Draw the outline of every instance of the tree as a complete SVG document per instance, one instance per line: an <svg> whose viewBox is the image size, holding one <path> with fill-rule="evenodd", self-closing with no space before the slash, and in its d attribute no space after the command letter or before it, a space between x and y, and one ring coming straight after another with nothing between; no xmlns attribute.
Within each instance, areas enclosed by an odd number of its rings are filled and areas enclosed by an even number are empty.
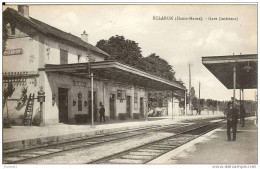
<svg viewBox="0 0 260 169"><path fill-rule="evenodd" d="M176 81L177 83L181 84L181 82L177 82L175 78L175 72L172 67L167 61L163 59L159 56L154 53L151 54L147 57L143 57L141 53L141 49L135 41L126 39L125 40L124 36L120 36L116 35L111 37L107 40L102 39L98 43L97 41L96 47L97 47L109 54L112 58L114 60L130 65L147 72L158 76L172 81Z"/></svg>
<svg viewBox="0 0 260 169"><path fill-rule="evenodd" d="M148 98L149 103L151 103L150 107L148 108L156 108L154 107L152 106L155 105L157 106L155 107L163 107L163 104L164 106L166 100L170 97L169 93L168 93L165 91L149 91L148 96L149 96L149 100Z"/></svg>
<svg viewBox="0 0 260 169"><path fill-rule="evenodd" d="M182 86L184 86L184 83L182 79L178 79L180 80L175 81Z"/></svg>
<svg viewBox="0 0 260 169"><path fill-rule="evenodd" d="M3 94L3 109L8 98L9 97L11 97L15 89L16 88L14 88L12 83L8 83L8 86L4 89Z"/></svg>
<svg viewBox="0 0 260 169"><path fill-rule="evenodd" d="M209 107L211 106L212 99L207 99L206 102L206 106Z"/></svg>
<svg viewBox="0 0 260 169"><path fill-rule="evenodd" d="M2 44L2 52L4 52L6 48L6 44L8 37L7 23L6 22L4 18L3 21L3 23L2 32L3 30L2 34L3 32L2 41L3 39Z"/></svg>
<svg viewBox="0 0 260 169"><path fill-rule="evenodd" d="M217 105L217 100L212 100L212 103L211 103L213 114L214 114L215 109L216 111Z"/></svg>
<svg viewBox="0 0 260 169"><path fill-rule="evenodd" d="M203 108L205 103L205 99L200 99L200 106L202 110Z"/></svg>
<svg viewBox="0 0 260 169"><path fill-rule="evenodd" d="M207 107L211 110L212 110L212 111L214 115L214 112L217 106L217 100L207 99L206 102Z"/></svg>
<svg viewBox="0 0 260 169"><path fill-rule="evenodd" d="M192 101L195 96L195 91L194 87L191 87L190 96L190 98Z"/></svg>
<svg viewBox="0 0 260 169"><path fill-rule="evenodd" d="M206 102L206 104L208 112L209 114L210 107L211 109L212 99L207 99Z"/></svg>
<svg viewBox="0 0 260 169"><path fill-rule="evenodd" d="M192 105L193 109L197 111L197 115L198 113L198 108L199 106L198 105L199 101L196 96L194 97L193 97L192 101Z"/></svg>
<svg viewBox="0 0 260 169"><path fill-rule="evenodd" d="M176 81L175 77L175 73L172 67L167 61L163 59L159 56L154 53L151 54L147 57L143 57L141 53L141 49L135 41L126 39L125 40L124 36L120 36L116 35L111 37L107 40L102 39L98 43L97 41L96 47L97 47L109 54L112 58L112 59L132 66L146 72L163 78L169 80L174 81L178 83L183 86L183 83L181 82ZM150 103L155 102L160 106L167 101L168 96L172 94L170 92L149 91L149 101ZM148 104L151 105L153 104Z"/></svg>
<svg viewBox="0 0 260 169"><path fill-rule="evenodd" d="M141 49L135 41L129 40L124 38L124 36L120 36L116 35L117 36L113 36L107 40L99 40L101 41L97 42L96 47L97 47L109 54L112 58L114 60L137 67L139 59L142 58Z"/></svg>
<svg viewBox="0 0 260 169"><path fill-rule="evenodd" d="M195 97L195 91L194 87L191 87L189 98L189 102L191 102L190 108L191 106L191 111L193 111L194 107L193 102L192 102Z"/></svg>
<svg viewBox="0 0 260 169"><path fill-rule="evenodd" d="M146 57L141 59L140 65L138 65L139 67L140 68L153 74L161 77L172 81L176 81L175 74L175 73L172 67L167 61L163 59L159 56L154 53L153 53Z"/></svg>
<svg viewBox="0 0 260 169"><path fill-rule="evenodd" d="M12 96L12 95L15 90L15 88L14 88L12 83L8 83L8 84L7 88L4 89L3 94L3 110L6 104L7 111L7 115L6 120L4 123L4 127L10 127L9 113L8 110L7 103L7 99Z"/></svg>

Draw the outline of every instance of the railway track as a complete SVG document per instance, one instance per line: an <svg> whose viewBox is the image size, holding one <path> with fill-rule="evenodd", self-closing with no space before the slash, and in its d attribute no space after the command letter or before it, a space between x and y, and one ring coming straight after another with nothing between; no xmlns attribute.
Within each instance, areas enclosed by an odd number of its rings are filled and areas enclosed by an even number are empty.
<svg viewBox="0 0 260 169"><path fill-rule="evenodd" d="M178 134L159 140L131 149L122 152L93 161L88 164L144 164L149 162L168 152L173 150L202 135L206 133L223 125L219 122L216 122L212 124L199 124L190 126L183 131L180 129Z"/></svg>
<svg viewBox="0 0 260 169"><path fill-rule="evenodd" d="M4 151L3 158L3 163L6 164L18 164L23 162L29 159L35 159L45 157L50 155L54 155L60 153L71 150L91 147L100 145L105 144L109 142L113 142L126 139L132 138L150 132L159 131L179 133L187 129L185 128L189 128L192 126L200 125L206 121L210 120L208 119L206 120L200 120L195 124L175 124L160 126L162 125L157 125L128 130L124 131L107 134L104 134L89 138L67 142L60 143L46 146L38 147L27 149L17 151L5 152Z"/></svg>

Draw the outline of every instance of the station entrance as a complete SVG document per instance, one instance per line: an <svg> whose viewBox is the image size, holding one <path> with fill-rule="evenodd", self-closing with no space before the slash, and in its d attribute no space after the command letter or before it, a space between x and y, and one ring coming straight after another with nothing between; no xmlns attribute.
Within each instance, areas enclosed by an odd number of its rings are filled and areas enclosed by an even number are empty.
<svg viewBox="0 0 260 169"><path fill-rule="evenodd" d="M131 118L131 96L127 96L126 105L126 109L128 119L129 118Z"/></svg>
<svg viewBox="0 0 260 169"><path fill-rule="evenodd" d="M68 89L66 88L58 88L58 97L59 103L58 101L59 105L58 107L59 109L59 122L62 123L68 123Z"/></svg>
<svg viewBox="0 0 260 169"><path fill-rule="evenodd" d="M111 119L115 119L115 94L110 94L109 104L110 116Z"/></svg>
<svg viewBox="0 0 260 169"><path fill-rule="evenodd" d="M93 106L94 114L94 121L97 121L97 105L96 92L93 92L93 100L94 108ZM88 109L88 113L91 120L92 117L92 113L91 112L92 108L91 101L91 91L88 91L88 98L89 102L88 106L89 104Z"/></svg>

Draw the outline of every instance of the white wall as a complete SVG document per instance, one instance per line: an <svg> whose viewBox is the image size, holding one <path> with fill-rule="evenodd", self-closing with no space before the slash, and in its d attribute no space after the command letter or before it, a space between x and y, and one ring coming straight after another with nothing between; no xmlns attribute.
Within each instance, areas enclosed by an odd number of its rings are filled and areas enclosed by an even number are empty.
<svg viewBox="0 0 260 169"><path fill-rule="evenodd" d="M91 57L95 58L95 62L97 62L104 61L104 57L92 52L90 55L91 55Z"/></svg>
<svg viewBox="0 0 260 169"><path fill-rule="evenodd" d="M21 48L23 52L22 54L14 55L3 55L3 71L4 75L10 73L8 74L16 75L21 73L25 73L34 74L34 76L23 78L23 82L17 76L10 81L13 85L15 89L14 93L10 99L20 99L22 92L21 92L23 87L27 87L27 97L30 93L35 94L35 97L37 97L37 93L39 90L39 78L37 74L39 63L39 46L40 44L38 35L33 35L29 36L30 32L33 32L34 30L28 26L22 26L17 22L15 32L15 36L9 37L6 43L6 50L9 50ZM22 121L22 117L23 117L26 105L22 109L18 110L16 108L18 101L13 100L7 102L8 106L9 116L11 119L15 119L19 125ZM34 110L33 114L35 121L39 120L37 115L39 114L39 104L36 99L34 102ZM3 111L4 118L7 114L7 107L5 107ZM4 80L3 83L3 88L7 87L8 82Z"/></svg>
<svg viewBox="0 0 260 169"><path fill-rule="evenodd" d="M23 52L22 54L14 55L3 56L3 72L11 72L30 71L36 71L38 70L39 56L39 47L38 36L36 36L32 38L27 36L27 37L8 39L7 42L6 50L8 50L22 48Z"/></svg>
<svg viewBox="0 0 260 169"><path fill-rule="evenodd" d="M33 78L27 79L26 80L25 82L15 82L13 83L15 90L13 94L9 99L20 99L22 92L21 92L23 87L27 87L27 95L29 98L29 94L35 94L35 98L37 97L37 93L39 90L39 78L37 77ZM18 100L9 100L11 101L7 101L9 116L10 118L15 120L17 124L21 124L25 109L26 105L26 103L22 109L18 110L16 108L18 104ZM34 102L33 114L34 122L37 123L39 122L39 118L37 113L39 112L39 104L36 99ZM7 108L5 105L3 112L3 116L6 117L7 115ZM7 83L3 83L3 88L5 88L7 87Z"/></svg>
<svg viewBox="0 0 260 169"><path fill-rule="evenodd" d="M45 114L46 124L53 124L58 123L59 116L58 93L58 88L60 87L69 89L68 94L68 104L69 120L70 124L75 122L74 120L75 114L88 114L88 107L90 103L88 99L88 92L92 90L91 89L90 79L86 79L69 76L65 75L52 73L48 73L46 76L45 83L45 92L46 96L45 109ZM98 110L99 108L99 103L102 102L103 104L103 83L95 80L94 83L94 90L97 94L97 99L96 97L97 105ZM82 93L82 111L78 111L78 96L79 92ZM75 86L73 82L74 81L85 82L87 86ZM55 103L56 104L52 105L52 98L54 92L56 96L55 99ZM74 107L73 105L73 101L76 101L76 105ZM83 101L87 101L87 105L85 106ZM106 114L108 113L106 110Z"/></svg>
<svg viewBox="0 0 260 169"><path fill-rule="evenodd" d="M45 58L46 64L60 64L60 49L62 49L68 51L68 62L69 64L76 63L83 63L88 62L88 61L87 57L89 52L88 50L84 50L81 48L80 48L70 45L61 42L55 39L48 37L46 37L45 40ZM95 61L104 61L104 57L100 56L96 54L91 54L95 59ZM78 60L78 55L81 55L79 62Z"/></svg>
<svg viewBox="0 0 260 169"><path fill-rule="evenodd" d="M117 117L119 113L126 113L126 100L122 100L122 102L118 99L117 98L117 90L125 90L126 92L126 96L131 96L131 117L133 117L133 113L140 113L140 97L143 97L144 99L144 115L145 115L147 110L147 106L146 101L148 100L147 98L147 94L144 89L132 87L133 86L122 85L111 82L105 84L105 93L106 97L105 102L106 116L108 116L110 115L109 108L109 98L110 94L115 94L116 103L115 106L115 114ZM135 92L138 93L137 107L135 109L134 104L134 94Z"/></svg>
<svg viewBox="0 0 260 169"><path fill-rule="evenodd" d="M175 98L173 98L173 109L172 106L172 102L171 98L168 102L168 116L173 116L171 115L175 116L179 116L182 115L181 112L181 110L179 106L179 100Z"/></svg>

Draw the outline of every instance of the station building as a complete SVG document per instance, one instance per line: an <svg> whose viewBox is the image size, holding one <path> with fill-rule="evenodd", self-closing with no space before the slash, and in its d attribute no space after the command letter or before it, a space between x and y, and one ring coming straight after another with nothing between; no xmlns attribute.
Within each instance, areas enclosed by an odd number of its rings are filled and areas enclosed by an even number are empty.
<svg viewBox="0 0 260 169"><path fill-rule="evenodd" d="M67 33L29 16L29 7L25 5L18 5L18 11L8 7L3 13L3 22L7 29L8 37L6 43L6 48L3 54L3 89L7 88L8 84L12 84L15 89L12 95L4 106L4 113L8 112L8 116L18 124L22 123L27 104L23 99L25 95L34 94L34 101L32 113L32 123L37 125L41 124L45 125L61 123L91 122L91 87L90 72L92 72L94 77L93 88L93 97L94 121L98 121L99 115L98 110L101 104L104 105L106 119L118 119L121 113L128 118L140 117L147 118L148 106L148 91L153 90L167 90L173 92L177 90L185 91L185 87L178 83L172 82L145 72L132 67L109 59L110 57L107 53L88 43L88 36L84 31L80 38L69 33ZM41 87L45 93L45 100L41 111L36 98ZM172 114L174 109L172 105Z"/></svg>

